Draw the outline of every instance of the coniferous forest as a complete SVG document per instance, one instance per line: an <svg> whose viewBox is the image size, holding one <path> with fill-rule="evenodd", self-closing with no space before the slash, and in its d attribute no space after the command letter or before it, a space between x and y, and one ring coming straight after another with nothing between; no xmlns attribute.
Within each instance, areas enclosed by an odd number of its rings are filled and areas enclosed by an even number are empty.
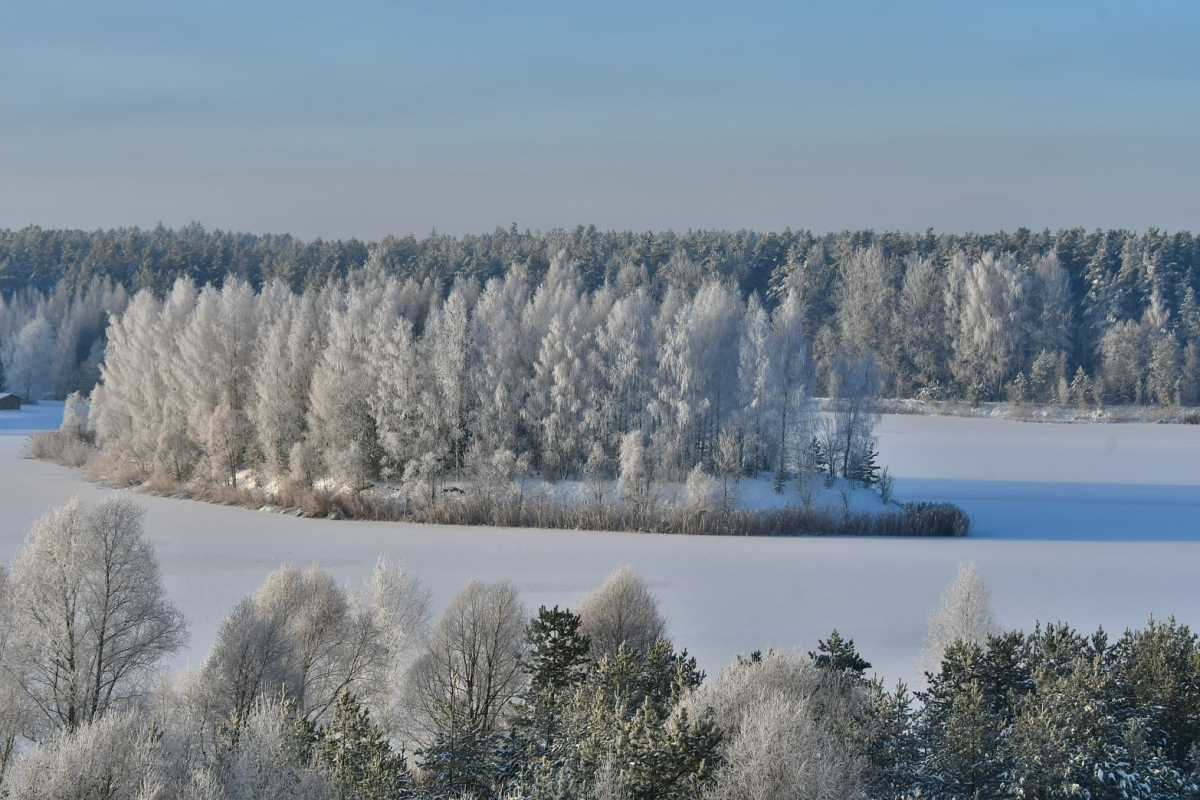
<svg viewBox="0 0 1200 800"><path fill-rule="evenodd" d="M954 234L848 231L835 234L696 231L673 233L599 231L593 227L532 233L513 227L478 236L387 237L373 244L355 240L302 242L290 237L206 231L196 224L179 229L78 231L30 229L0 231L0 339L9 390L61 397L94 384L98 354L91 346L102 334L107 316L120 311L126 298L144 289L164 298L178 278L219 286L232 276L258 289L276 282L297 292L337 283L370 260L401 281L413 280L431 295L445 296L457 280L467 295L520 264L527 270L531 286L538 285L559 253L577 265L581 290L608 288L621 297L640 287L658 302L670 287L688 298L715 277L744 300L754 293L769 313L792 291L803 309L802 325L812 346L811 395L826 395L838 349L873 352L881 368L885 396L1090 403L1200 404L1200 244L1190 232L1069 230ZM30 379L22 364L43 362L53 348L56 371ZM40 317L50 326L27 330Z"/></svg>

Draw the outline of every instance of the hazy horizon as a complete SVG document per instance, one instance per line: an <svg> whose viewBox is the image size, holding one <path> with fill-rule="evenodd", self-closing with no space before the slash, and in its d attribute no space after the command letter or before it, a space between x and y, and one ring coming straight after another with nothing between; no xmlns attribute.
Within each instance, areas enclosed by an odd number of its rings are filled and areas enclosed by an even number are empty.
<svg viewBox="0 0 1200 800"><path fill-rule="evenodd" d="M942 3L855 3L804 9L770 1L738 6L614 3L585 9L532 2L515 8L456 3L421 9L376 2L334 12L309 3L213 4L191 8L128 1L100 6L74 1L12 8L0 33L0 76L6 86L0 122L0 227L103 228L201 223L209 229L288 233L303 239L482 233L515 221L523 231L593 224L602 229L685 229L983 231L1057 228L1193 229L1198 215L1194 178L1200 171L1200 62L1190 55L1200 7L1176 1L1143 6L1017 3L988 8Z"/></svg>

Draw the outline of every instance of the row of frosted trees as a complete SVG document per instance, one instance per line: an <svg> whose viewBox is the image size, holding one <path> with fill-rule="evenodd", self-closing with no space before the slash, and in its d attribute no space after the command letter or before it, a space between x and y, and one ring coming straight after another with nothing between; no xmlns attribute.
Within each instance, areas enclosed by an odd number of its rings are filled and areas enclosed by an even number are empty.
<svg viewBox="0 0 1200 800"><path fill-rule="evenodd" d="M1147 274L1144 305L1128 299L1132 293L1098 264L1088 275L1087 302L1079 304L1070 274L1053 251L1024 260L1015 253L985 252L974 258L956 250L944 264L913 253L899 260L877 244L849 251L833 280L821 252L789 261L779 286L800 296L806 309L806 325L815 335L813 355L818 386L832 374L830 367L839 347L876 353L888 379L884 392L891 396L960 397L974 401L1008 399L1016 402L1200 404L1200 313L1195 288L1163 284L1155 263L1141 266Z"/></svg>
<svg viewBox="0 0 1200 800"><path fill-rule="evenodd" d="M243 468L259 465L267 475L311 481L324 475L360 486L383 477L433 485L446 475L536 472L553 479L590 473L613 474L630 433L653 455L659 476L678 480L697 465L716 473L796 470L811 441L807 351L798 299L790 295L770 314L754 296L745 301L723 281L707 281L691 296L671 289L657 302L644 289L585 291L573 262L560 258L536 287L520 267L482 286L460 281L444 298L434 282L399 281L372 265L336 285L297 294L276 283L257 293L243 282L229 281L220 289L178 281L164 301L140 292L110 328L102 380L92 398L91 421L104 456L136 478L158 472L184 481L201 465L215 479L234 483Z"/></svg>
<svg viewBox="0 0 1200 800"><path fill-rule="evenodd" d="M534 285L549 271L550 254L561 251L576 261L580 286L590 293L608 285L621 297L641 287L658 303L670 289L692 298L705 283L720 278L746 297L757 292L769 313L793 292L800 300L803 326L813 343L811 394L831 394L835 362L842 348L875 352L883 368L885 395L1010 400L1017 402L1200 404L1200 248L1189 234L1069 231L960 236L854 232L816 237L806 232L706 232L638 234L581 229L533 234L503 229L481 237L386 238L376 244L328 242L299 243L284 237L254 237L189 227L181 230L81 232L42 231L0 232L0 294L5 296L0 318L0 360L40 366L9 389L62 397L73 388L89 390L97 370L86 346L99 338L88 329L81 349L76 329L55 307L101 280L148 288L163 298L176 275L215 284L244 279L257 289L276 280L297 290L343 279L367 260L398 280L437 283L504 278L506 264L525 263ZM22 328L40 316L45 322L25 333ZM56 357L42 357L53 337ZM46 285L53 290L45 296L33 288ZM119 311L122 301L105 305Z"/></svg>

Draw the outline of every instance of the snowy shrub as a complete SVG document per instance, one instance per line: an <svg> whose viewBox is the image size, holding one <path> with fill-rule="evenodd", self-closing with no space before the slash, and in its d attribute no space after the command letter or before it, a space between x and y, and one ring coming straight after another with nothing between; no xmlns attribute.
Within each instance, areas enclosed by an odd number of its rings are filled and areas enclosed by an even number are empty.
<svg viewBox="0 0 1200 800"><path fill-rule="evenodd" d="M95 449L84 439L72 432L65 431L59 430L39 431L30 436L23 453L30 458L49 461L66 466L79 467L87 465L96 453Z"/></svg>
<svg viewBox="0 0 1200 800"><path fill-rule="evenodd" d="M699 514L715 512L723 509L721 483L698 465L689 472L685 485L684 498L684 509L690 514Z"/></svg>
<svg viewBox="0 0 1200 800"><path fill-rule="evenodd" d="M73 731L67 731L33 749L16 766L9 789L11 796L25 800L91 800L96 797L114 800L163 800L175 796L174 789L166 783L167 772L162 750L152 729L133 710L108 714Z"/></svg>

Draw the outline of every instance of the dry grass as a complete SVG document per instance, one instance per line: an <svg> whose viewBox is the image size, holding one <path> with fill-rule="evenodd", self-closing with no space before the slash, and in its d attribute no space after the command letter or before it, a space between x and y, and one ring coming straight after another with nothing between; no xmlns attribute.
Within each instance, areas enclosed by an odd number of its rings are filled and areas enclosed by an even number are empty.
<svg viewBox="0 0 1200 800"><path fill-rule="evenodd" d="M148 474L125 462L99 454L87 441L60 431L45 431L32 436L25 455L71 466L87 466L88 475L111 485L137 486L143 491L160 496L183 497L219 504L255 509L270 508L305 517L505 527L643 532L694 535L779 536L810 535L893 536L965 536L971 523L965 511L950 504L909 504L875 513L822 506L788 506L781 509L695 512L671 508L633 510L612 504L562 503L544 498L519 498L494 501L464 496L446 496L434 504L412 507L403 500L372 491L330 490L287 480L269 491L258 487L195 480L183 483L161 470Z"/></svg>
<svg viewBox="0 0 1200 800"><path fill-rule="evenodd" d="M81 437L59 430L48 430L35 433L30 437L23 453L24 457L48 461L70 467L83 467L91 461L96 452L93 445Z"/></svg>
<svg viewBox="0 0 1200 800"><path fill-rule="evenodd" d="M763 536L827 535L883 536L965 536L969 530L970 518L962 509L950 504L910 504L881 512L846 512L839 508L790 506L780 509L701 513L673 510L639 512L611 505L557 503L546 500L485 504L477 499L442 502L413 512L407 518L417 522L436 524L479 525L613 531L637 531L669 534Z"/></svg>
<svg viewBox="0 0 1200 800"><path fill-rule="evenodd" d="M915 503L875 513L822 506L790 506L780 509L698 513L666 508L637 511L610 504L562 503L542 498L491 502L471 497L451 498L417 508L408 508L405 502L368 491L331 491L289 482L272 491L212 483L177 484L168 476L156 473L140 485L144 492L254 509L268 508L311 518L410 522L424 524L636 532L691 535L776 536L817 535L927 537L959 537L968 534L971 518L960 508L951 504Z"/></svg>

